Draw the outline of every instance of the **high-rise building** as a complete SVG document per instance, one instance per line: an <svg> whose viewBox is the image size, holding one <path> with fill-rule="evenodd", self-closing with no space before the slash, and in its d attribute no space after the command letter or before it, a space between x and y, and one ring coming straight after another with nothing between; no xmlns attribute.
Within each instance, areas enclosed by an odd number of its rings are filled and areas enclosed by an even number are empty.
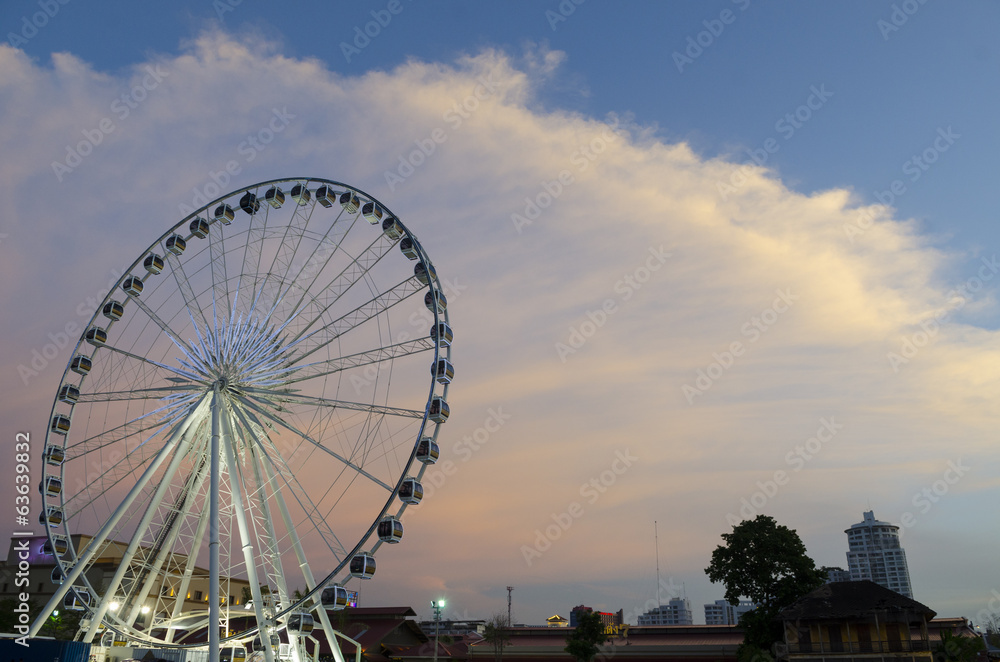
<svg viewBox="0 0 1000 662"><path fill-rule="evenodd" d="M687 598L673 598L665 605L660 605L643 614L638 617L638 625L693 625L693 618L690 603Z"/></svg>
<svg viewBox="0 0 1000 662"><path fill-rule="evenodd" d="M869 580L909 598L913 598L905 553L899 543L899 527L890 523L876 520L872 511L865 511L863 515L863 521L853 525L844 532L848 535L849 549L847 553L848 569L851 581Z"/></svg>
<svg viewBox="0 0 1000 662"><path fill-rule="evenodd" d="M705 617L705 621L706 625L738 625L740 616L756 608L756 604L750 601L741 600L738 605L731 605L728 601L724 600L717 600L713 603L704 605Z"/></svg>
<svg viewBox="0 0 1000 662"><path fill-rule="evenodd" d="M851 580L851 576L850 572L839 567L824 567L820 569L827 571L828 576L827 579L827 583L846 582Z"/></svg>

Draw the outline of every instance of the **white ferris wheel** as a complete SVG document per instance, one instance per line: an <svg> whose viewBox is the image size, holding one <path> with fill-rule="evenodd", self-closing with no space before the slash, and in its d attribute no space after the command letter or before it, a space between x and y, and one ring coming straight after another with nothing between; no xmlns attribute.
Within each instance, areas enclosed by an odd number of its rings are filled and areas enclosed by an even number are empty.
<svg viewBox="0 0 1000 662"><path fill-rule="evenodd" d="M375 574L375 551L402 538L402 512L422 499L421 475L439 456L437 436L450 411L446 400L453 373L447 303L434 267L417 238L386 206L357 188L322 178L290 178L260 183L225 194L171 227L133 262L99 306L75 348L54 400L44 451L41 516L57 566L53 573L57 591L31 628L34 635L55 609L85 609L80 637L87 642L104 636L149 647L206 645L213 652L231 642L285 640L294 646L321 629L340 658L327 610L345 607L349 588ZM265 644L264 657L271 662L275 653Z"/></svg>

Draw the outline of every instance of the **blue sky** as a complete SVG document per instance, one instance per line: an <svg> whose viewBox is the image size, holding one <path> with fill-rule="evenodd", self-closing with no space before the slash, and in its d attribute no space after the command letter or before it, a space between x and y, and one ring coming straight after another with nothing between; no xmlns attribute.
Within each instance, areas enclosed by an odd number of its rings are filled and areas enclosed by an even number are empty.
<svg viewBox="0 0 1000 662"><path fill-rule="evenodd" d="M19 374L44 335L64 328L147 244L181 218L179 208L232 158L241 166L234 185L306 173L355 183L406 215L444 275L467 287L456 300L456 412L448 448L460 469L415 514L405 555L389 549L369 590L373 602L423 604L447 592L458 610L482 617L505 606L503 586L514 585L517 620L535 623L580 603L626 613L647 602L655 585L651 522L659 521L661 568L700 607L723 596L701 573L732 514L779 470L794 473L762 510L799 532L818 564L845 565L846 529L871 507L883 521L916 516L904 536L916 598L944 615L976 616L997 586L999 455L995 440L998 351L995 258L999 238L993 197L1000 87L1000 5L986 2L654 2L360 3L93 3L51 1L51 18L35 19L45 2L4 2L0 148L7 156L0 185L13 207L3 223L4 307L28 313L5 316L3 419L10 430L31 427L41 435L62 367ZM62 178L52 164L106 117L116 123L103 144ZM538 560L523 552L576 501L585 509ZM795 462L785 459L832 417L845 425L828 448ZM393 185L391 175L437 127L446 132L432 157ZM289 127L250 159L239 147L281 110ZM511 419L466 457L460 446L500 406ZM581 487L621 464L617 453L638 457L592 503ZM925 508L920 492L936 484L955 460L973 467ZM114 102L143 82L157 81L127 115ZM529 206L565 173L562 191L532 219ZM475 109L460 123L448 109L473 97ZM579 348L572 341L589 320L598 328ZM578 160L586 144L601 151Z"/></svg>

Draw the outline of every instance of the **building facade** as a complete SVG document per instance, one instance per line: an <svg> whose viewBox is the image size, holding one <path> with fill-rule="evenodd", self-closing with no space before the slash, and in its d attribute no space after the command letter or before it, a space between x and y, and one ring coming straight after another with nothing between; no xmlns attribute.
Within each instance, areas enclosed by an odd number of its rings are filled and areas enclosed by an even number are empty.
<svg viewBox="0 0 1000 662"><path fill-rule="evenodd" d="M738 605L731 605L728 601L724 600L717 600L713 603L704 605L705 617L705 621L706 625L737 625L741 616L746 613L756 608L756 604L750 601L740 601Z"/></svg>
<svg viewBox="0 0 1000 662"><path fill-rule="evenodd" d="M693 625L693 617L690 604L687 598L673 598L665 605L661 604L638 617L638 625L643 626L686 625Z"/></svg>
<svg viewBox="0 0 1000 662"><path fill-rule="evenodd" d="M871 581L909 598L913 598L905 552L899 543L899 527L890 523L876 520L872 511L865 511L863 515L863 521L852 526L844 532L848 535L849 550L847 554L848 568L851 581Z"/></svg>

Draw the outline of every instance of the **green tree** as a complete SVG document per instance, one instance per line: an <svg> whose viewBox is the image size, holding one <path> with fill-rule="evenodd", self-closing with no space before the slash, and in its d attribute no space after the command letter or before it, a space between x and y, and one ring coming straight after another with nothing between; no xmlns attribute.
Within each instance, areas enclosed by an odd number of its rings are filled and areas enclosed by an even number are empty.
<svg viewBox="0 0 1000 662"><path fill-rule="evenodd" d="M721 534L725 544L717 547L712 554L711 563L705 571L712 583L722 583L726 586L725 598L733 605L738 604L740 597L745 597L756 603L757 608L742 617L740 623L745 633L744 642L738 655L741 662L749 662L755 658L766 659L773 643L782 639L781 625L776 619L779 612L809 592L823 585L827 574L816 567L796 532L781 525L769 516L759 515L753 520L746 520L734 526L732 533Z"/></svg>
<svg viewBox="0 0 1000 662"><path fill-rule="evenodd" d="M944 629L941 633L941 641L934 647L934 656L935 662L974 662L977 658L979 653L985 649L985 645L981 637L956 635Z"/></svg>
<svg viewBox="0 0 1000 662"><path fill-rule="evenodd" d="M579 612L577 618L577 624L573 631L566 639L567 645L563 650L581 662L590 662L599 652L599 645L607 641L607 636L600 614L596 612Z"/></svg>

